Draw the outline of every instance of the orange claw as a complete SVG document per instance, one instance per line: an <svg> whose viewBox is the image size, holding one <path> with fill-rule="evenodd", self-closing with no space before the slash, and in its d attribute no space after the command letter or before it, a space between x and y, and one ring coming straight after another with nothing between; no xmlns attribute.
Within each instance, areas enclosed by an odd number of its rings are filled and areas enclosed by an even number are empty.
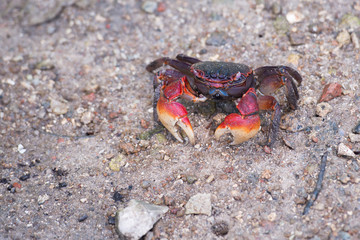
<svg viewBox="0 0 360 240"><path fill-rule="evenodd" d="M256 135L256 134L260 129L260 118L258 114L250 115L244 117L240 114L232 113L226 117L224 121L219 125L215 132L215 137L218 141L222 135L230 132L233 136L233 142L230 144L234 145L239 144L246 141Z"/></svg>
<svg viewBox="0 0 360 240"><path fill-rule="evenodd" d="M195 143L195 138L193 130L190 122L187 116L188 113L183 105L177 102L171 102L167 100L164 96L160 96L159 100L157 104L157 111L159 119L166 128L178 141L183 142L182 138L178 131L178 128L174 125L176 125L182 129L188 137L191 144L194 145Z"/></svg>

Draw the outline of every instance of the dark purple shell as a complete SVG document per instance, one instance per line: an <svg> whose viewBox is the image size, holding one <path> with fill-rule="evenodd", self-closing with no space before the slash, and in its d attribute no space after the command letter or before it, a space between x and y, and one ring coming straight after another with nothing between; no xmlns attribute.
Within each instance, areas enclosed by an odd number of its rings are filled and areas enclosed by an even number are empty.
<svg viewBox="0 0 360 240"><path fill-rule="evenodd" d="M200 93L209 98L212 98L218 100L230 100L240 98L248 89L254 85L254 79L252 71L249 67L243 64L234 63L230 62L217 62L206 61L202 62L196 63L191 66L191 71L195 76L193 83L194 86Z"/></svg>

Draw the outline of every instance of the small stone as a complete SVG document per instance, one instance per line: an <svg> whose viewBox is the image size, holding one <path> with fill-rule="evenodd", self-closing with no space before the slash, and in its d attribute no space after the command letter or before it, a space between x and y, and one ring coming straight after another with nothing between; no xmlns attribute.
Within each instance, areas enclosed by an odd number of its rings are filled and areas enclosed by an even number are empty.
<svg viewBox="0 0 360 240"><path fill-rule="evenodd" d="M336 236L335 240L349 240L353 239L351 235L349 233L342 231L341 231L337 234L337 238Z"/></svg>
<svg viewBox="0 0 360 240"><path fill-rule="evenodd" d="M295 148L295 143L288 137L283 137L283 140L286 146L289 147L289 148L294 150Z"/></svg>
<svg viewBox="0 0 360 240"><path fill-rule="evenodd" d="M360 142L360 134L356 134L350 133L349 134L350 141L354 143L355 142Z"/></svg>
<svg viewBox="0 0 360 240"><path fill-rule="evenodd" d="M313 206L313 209L321 211L325 209L325 207L324 203L319 202L317 203Z"/></svg>
<svg viewBox="0 0 360 240"><path fill-rule="evenodd" d="M120 191L115 191L113 195L113 198L115 202L122 201L124 199L124 195L119 192Z"/></svg>
<svg viewBox="0 0 360 240"><path fill-rule="evenodd" d="M149 181L143 180L142 180L140 184L143 189L149 189L147 188L151 187L151 183Z"/></svg>
<svg viewBox="0 0 360 240"><path fill-rule="evenodd" d="M278 15L273 23L275 29L278 34L286 34L290 29L290 25L289 23L284 16L280 15L279 16Z"/></svg>
<svg viewBox="0 0 360 240"><path fill-rule="evenodd" d="M360 27L360 18L350 13L346 14L345 14L342 18L339 25L341 27L339 28L344 28L353 30L359 27Z"/></svg>
<svg viewBox="0 0 360 240"><path fill-rule="evenodd" d="M270 179L271 178L271 174L272 174L270 170L266 169L261 173L261 178L264 179Z"/></svg>
<svg viewBox="0 0 360 240"><path fill-rule="evenodd" d="M360 122L354 127L353 132L355 134L360 134Z"/></svg>
<svg viewBox="0 0 360 240"><path fill-rule="evenodd" d="M159 206L136 200L132 199L129 203L128 207L116 213L116 219L115 228L121 239L139 239L152 229L155 223L167 212L169 208L165 206Z"/></svg>
<svg viewBox="0 0 360 240"><path fill-rule="evenodd" d="M84 125L85 123L85 125L90 123L92 121L93 117L93 116L92 112L88 111L83 113L81 118L80 120Z"/></svg>
<svg viewBox="0 0 360 240"><path fill-rule="evenodd" d="M211 226L211 230L215 235L220 236L225 236L229 231L229 224L227 222L223 221L218 221L220 222L217 222Z"/></svg>
<svg viewBox="0 0 360 240"><path fill-rule="evenodd" d="M340 156L351 157L355 157L355 153L347 146L343 143L340 143L338 146L338 155Z"/></svg>
<svg viewBox="0 0 360 240"><path fill-rule="evenodd" d="M221 31L214 31L216 32L212 32L208 38L206 40L205 44L209 46L221 46L226 44L229 37L226 33L227 32Z"/></svg>
<svg viewBox="0 0 360 240"><path fill-rule="evenodd" d="M207 183L211 183L215 178L216 177L212 174L211 174L207 177L206 182Z"/></svg>
<svg viewBox="0 0 360 240"><path fill-rule="evenodd" d="M235 200L240 201L241 201L241 193L240 192L236 190L232 190L231 193L232 196Z"/></svg>
<svg viewBox="0 0 360 240"><path fill-rule="evenodd" d="M348 44L351 42L351 37L348 31L344 29L345 30L343 30L337 35L336 40L339 44L341 46Z"/></svg>
<svg viewBox="0 0 360 240"><path fill-rule="evenodd" d="M350 178L347 174L344 173L343 175L339 177L339 181L343 184L347 184L351 179Z"/></svg>
<svg viewBox="0 0 360 240"><path fill-rule="evenodd" d="M88 217L87 213L86 215L85 213L84 215L80 216L78 220L80 222L81 222L85 221Z"/></svg>
<svg viewBox="0 0 360 240"><path fill-rule="evenodd" d="M297 32L291 32L289 35L289 39L292 46L296 46L303 45L305 42L305 35L303 33Z"/></svg>
<svg viewBox="0 0 360 240"><path fill-rule="evenodd" d="M328 83L324 88L321 96L319 100L318 99L319 104L321 102L326 102L331 100L336 97L341 96L342 92L342 85L341 85L338 83Z"/></svg>
<svg viewBox="0 0 360 240"><path fill-rule="evenodd" d="M291 24L300 22L304 20L304 15L301 13L297 11L291 11L287 13L286 16L287 21Z"/></svg>
<svg viewBox="0 0 360 240"><path fill-rule="evenodd" d="M278 15L281 14L282 10L282 6L278 3L276 2L272 4L271 9L271 10L274 15Z"/></svg>
<svg viewBox="0 0 360 240"><path fill-rule="evenodd" d="M164 3L163 2L159 2L157 6L157 12L164 12L166 9L166 7Z"/></svg>
<svg viewBox="0 0 360 240"><path fill-rule="evenodd" d="M276 220L277 214L275 212L271 212L273 213L270 213L267 217L268 220L272 222Z"/></svg>
<svg viewBox="0 0 360 240"><path fill-rule="evenodd" d="M332 106L328 103L324 102L320 102L322 103L317 104L316 109L316 115L322 117L324 117L333 110Z"/></svg>
<svg viewBox="0 0 360 240"><path fill-rule="evenodd" d="M22 144L19 144L17 148L18 152L21 154L25 153L26 151L26 150Z"/></svg>
<svg viewBox="0 0 360 240"><path fill-rule="evenodd" d="M289 55L287 61L292 64L296 66L298 65L300 58L301 58L299 54L292 53L290 54Z"/></svg>
<svg viewBox="0 0 360 240"><path fill-rule="evenodd" d="M121 154L120 154L115 157L116 158L111 159L111 160L109 164L109 168L113 171L120 171L120 168L124 166L125 166L126 162L126 161L125 157Z"/></svg>
<svg viewBox="0 0 360 240"><path fill-rule="evenodd" d="M319 33L323 30L322 29L319 24L310 24L308 27L310 33L318 34Z"/></svg>
<svg viewBox="0 0 360 240"><path fill-rule="evenodd" d="M41 194L38 198L38 204L41 205L47 201L47 199L48 201L50 197L46 194L42 195Z"/></svg>
<svg viewBox="0 0 360 240"><path fill-rule="evenodd" d="M50 103L50 107L53 113L59 115L65 114L67 113L69 108L68 104L62 101L57 100L55 99L51 99Z"/></svg>
<svg viewBox="0 0 360 240"><path fill-rule="evenodd" d="M30 177L30 173L26 173L28 174L25 174L19 178L21 181L25 181L29 179Z"/></svg>
<svg viewBox="0 0 360 240"><path fill-rule="evenodd" d="M155 13L156 9L157 11L158 6L157 2L153 1L144 1L141 6L142 10L146 12L147 13L151 13L149 14Z"/></svg>
<svg viewBox="0 0 360 240"><path fill-rule="evenodd" d="M211 194L202 193L198 193L190 198L188 202L187 202L185 206L186 210L185 214L202 214L206 215L211 216L211 207L212 209L211 202Z"/></svg>
<svg viewBox="0 0 360 240"><path fill-rule="evenodd" d="M186 175L186 180L188 184L192 184L195 183L198 179L195 175Z"/></svg>

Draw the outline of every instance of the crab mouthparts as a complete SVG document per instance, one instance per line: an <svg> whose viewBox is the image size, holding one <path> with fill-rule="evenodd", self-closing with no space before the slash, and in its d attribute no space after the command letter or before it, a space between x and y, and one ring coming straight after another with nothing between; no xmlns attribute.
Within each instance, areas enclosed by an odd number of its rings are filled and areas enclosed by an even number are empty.
<svg viewBox="0 0 360 240"><path fill-rule="evenodd" d="M210 89L209 91L209 95L213 96L211 97L215 99L220 99L224 97L228 97L228 96L227 92L221 89Z"/></svg>

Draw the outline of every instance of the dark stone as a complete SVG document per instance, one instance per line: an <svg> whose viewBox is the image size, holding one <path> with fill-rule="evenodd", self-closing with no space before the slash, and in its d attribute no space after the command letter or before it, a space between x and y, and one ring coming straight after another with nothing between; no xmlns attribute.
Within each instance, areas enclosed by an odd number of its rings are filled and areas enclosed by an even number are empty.
<svg viewBox="0 0 360 240"><path fill-rule="evenodd" d="M30 173L28 173L24 175L19 178L21 181L25 181L29 179L30 177Z"/></svg>
<svg viewBox="0 0 360 240"><path fill-rule="evenodd" d="M78 220L80 222L81 222L85 221L88 217L87 213L86 215L85 213L84 215L80 216Z"/></svg>
<svg viewBox="0 0 360 240"><path fill-rule="evenodd" d="M221 222L217 222L213 225L212 225L211 229L214 234L218 236L223 236L227 234L229 230L229 226L227 222L223 221L219 221Z"/></svg>
<svg viewBox="0 0 360 240"><path fill-rule="evenodd" d="M115 216L113 216L109 215L108 218L108 224L111 225L115 225L115 218L116 220Z"/></svg>
<svg viewBox="0 0 360 240"><path fill-rule="evenodd" d="M360 134L360 121L355 127L353 130L353 133L358 134Z"/></svg>
<svg viewBox="0 0 360 240"><path fill-rule="evenodd" d="M113 197L113 199L116 201L114 202L121 201L124 199L124 196L120 193L117 191L115 191Z"/></svg>
<svg viewBox="0 0 360 240"><path fill-rule="evenodd" d="M67 183L65 182L60 182L58 186L60 188L62 188L67 187Z"/></svg>
<svg viewBox="0 0 360 240"><path fill-rule="evenodd" d="M1 178L0 181L0 183L5 184L9 183L9 181L5 178Z"/></svg>

